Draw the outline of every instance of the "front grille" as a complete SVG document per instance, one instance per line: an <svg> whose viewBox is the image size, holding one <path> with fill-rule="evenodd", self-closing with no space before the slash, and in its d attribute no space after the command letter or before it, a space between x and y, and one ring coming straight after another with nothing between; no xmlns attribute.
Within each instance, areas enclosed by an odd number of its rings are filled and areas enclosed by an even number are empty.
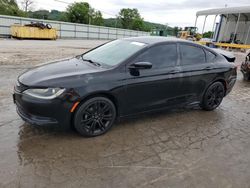
<svg viewBox="0 0 250 188"><path fill-rule="evenodd" d="M18 81L17 81L14 88L16 91L21 93L22 92L27 89L28 89L28 86L26 86Z"/></svg>

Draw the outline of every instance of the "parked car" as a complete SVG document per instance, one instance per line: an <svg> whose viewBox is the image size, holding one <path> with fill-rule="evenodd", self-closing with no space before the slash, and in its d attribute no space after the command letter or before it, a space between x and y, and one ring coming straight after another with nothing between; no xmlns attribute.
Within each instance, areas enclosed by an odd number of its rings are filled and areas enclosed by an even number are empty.
<svg viewBox="0 0 250 188"><path fill-rule="evenodd" d="M246 57L245 60L241 65L241 71L243 74L244 81L245 80L250 80L250 52L249 52Z"/></svg>
<svg viewBox="0 0 250 188"><path fill-rule="evenodd" d="M21 118L30 123L40 125L51 124L67 127L74 126L79 133L85 136L95 136L100 135L108 131L113 125L116 119L127 116L149 111L191 105L198 105L205 110L214 110L219 106L223 99L232 89L236 80L236 66L230 62L223 56L210 48L191 42L179 39L163 37L136 37L132 38L121 39L112 41L93 49L81 55L34 68L20 75L14 88L13 98L17 108L17 112Z"/></svg>

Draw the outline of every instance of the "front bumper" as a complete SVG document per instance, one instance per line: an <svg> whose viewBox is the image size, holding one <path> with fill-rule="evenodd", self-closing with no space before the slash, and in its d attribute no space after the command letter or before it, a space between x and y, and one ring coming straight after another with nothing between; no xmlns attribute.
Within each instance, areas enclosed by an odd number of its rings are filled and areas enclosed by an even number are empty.
<svg viewBox="0 0 250 188"><path fill-rule="evenodd" d="M58 124L58 121L54 119L46 117L38 116L27 113L24 112L20 106L16 108L18 115L25 121L31 124L36 125L43 125Z"/></svg>
<svg viewBox="0 0 250 188"><path fill-rule="evenodd" d="M18 115L25 121L31 124L40 126L49 125L57 126L64 129L70 128L71 124L71 120L72 114L70 111L71 107L73 106L73 102L68 101L66 97L65 96L63 97L50 100L37 99L17 91L14 91L13 98L15 105L16 103L17 111Z"/></svg>

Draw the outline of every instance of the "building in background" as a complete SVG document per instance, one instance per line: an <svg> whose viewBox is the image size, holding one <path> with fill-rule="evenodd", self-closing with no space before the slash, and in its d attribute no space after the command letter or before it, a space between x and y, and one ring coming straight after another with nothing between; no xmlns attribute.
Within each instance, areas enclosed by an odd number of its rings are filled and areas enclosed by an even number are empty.
<svg viewBox="0 0 250 188"><path fill-rule="evenodd" d="M213 41L218 42L222 42L240 44L245 44L250 45L250 6L246 6L242 7L232 7L228 8L212 9L200 11L199 10L196 14L195 27L197 23L197 19L201 16L204 17L204 21L202 30L202 34L204 33L204 29L206 24L207 17L209 16L213 16L214 18L213 26L212 30L214 33L212 37L213 37ZM220 19L219 23L216 23L216 20L219 15Z"/></svg>

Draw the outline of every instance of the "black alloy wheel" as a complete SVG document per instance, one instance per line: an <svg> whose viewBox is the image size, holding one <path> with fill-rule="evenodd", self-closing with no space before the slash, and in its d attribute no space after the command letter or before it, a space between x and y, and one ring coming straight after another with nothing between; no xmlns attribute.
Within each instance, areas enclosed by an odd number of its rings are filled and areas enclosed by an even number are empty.
<svg viewBox="0 0 250 188"><path fill-rule="evenodd" d="M106 133L112 126L116 118L116 110L115 106L112 101L104 97L95 97L86 101L80 106L76 112L74 119L74 125L76 129L81 135L89 137L97 136Z"/></svg>
<svg viewBox="0 0 250 188"><path fill-rule="evenodd" d="M216 82L209 86L204 95L201 107L205 110L211 111L212 110L216 109L221 103L225 95L225 90L223 84L220 82Z"/></svg>

